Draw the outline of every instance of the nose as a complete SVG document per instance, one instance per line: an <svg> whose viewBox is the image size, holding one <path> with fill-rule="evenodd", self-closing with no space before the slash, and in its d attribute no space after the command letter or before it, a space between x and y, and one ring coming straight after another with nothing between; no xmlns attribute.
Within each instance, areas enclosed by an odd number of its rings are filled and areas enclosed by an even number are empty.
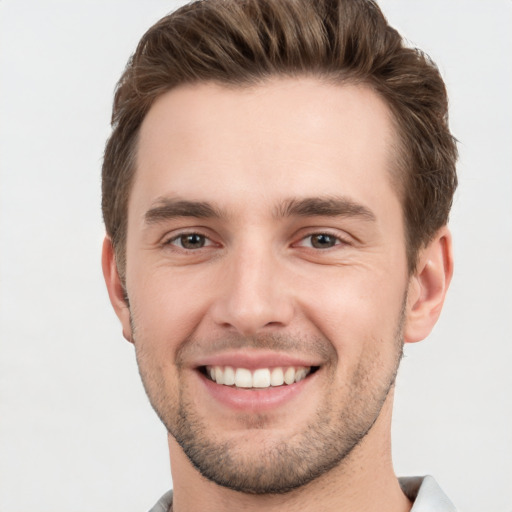
<svg viewBox="0 0 512 512"><path fill-rule="evenodd" d="M265 330L288 326L294 314L294 307L290 284L286 282L285 273L277 258L268 247L264 248L252 246L235 252L224 262L223 271L214 303L211 310L214 322L221 327L233 330L244 336L255 335Z"/></svg>

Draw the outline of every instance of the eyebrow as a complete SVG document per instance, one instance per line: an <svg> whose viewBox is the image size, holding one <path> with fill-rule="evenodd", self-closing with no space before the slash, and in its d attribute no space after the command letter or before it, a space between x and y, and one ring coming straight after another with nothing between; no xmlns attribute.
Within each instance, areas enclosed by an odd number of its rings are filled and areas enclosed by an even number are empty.
<svg viewBox="0 0 512 512"><path fill-rule="evenodd" d="M287 200L280 205L276 211L275 217L288 217L292 216L305 217L323 216L328 217L358 217L370 221L375 221L377 216L367 207L348 198L336 196L334 197L314 197L299 199L291 199Z"/></svg>
<svg viewBox="0 0 512 512"><path fill-rule="evenodd" d="M301 217L358 217L370 221L376 221L375 214L365 206L355 202L349 198L335 196L337 197L311 197L298 199L294 198L283 201L274 211L274 218ZM176 218L183 217L224 219L228 217L226 213L217 208L207 201L196 201L178 200L170 198L160 198L155 203L145 214L145 223L153 224Z"/></svg>
<svg viewBox="0 0 512 512"><path fill-rule="evenodd" d="M222 218L226 216L223 213L208 202L202 202L182 200L177 200L169 198L161 198L144 214L146 224L153 224L167 220L180 217L209 218Z"/></svg>

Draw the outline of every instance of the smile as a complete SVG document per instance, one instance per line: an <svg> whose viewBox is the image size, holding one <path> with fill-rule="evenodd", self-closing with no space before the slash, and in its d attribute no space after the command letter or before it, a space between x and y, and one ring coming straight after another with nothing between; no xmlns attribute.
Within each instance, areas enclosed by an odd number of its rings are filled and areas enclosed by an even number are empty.
<svg viewBox="0 0 512 512"><path fill-rule="evenodd" d="M221 385L247 389L253 388L258 389L290 385L302 381L310 374L315 371L318 367L291 366L285 367L261 368L252 371L246 368L241 367L237 368L230 366L204 366L204 373L210 380Z"/></svg>

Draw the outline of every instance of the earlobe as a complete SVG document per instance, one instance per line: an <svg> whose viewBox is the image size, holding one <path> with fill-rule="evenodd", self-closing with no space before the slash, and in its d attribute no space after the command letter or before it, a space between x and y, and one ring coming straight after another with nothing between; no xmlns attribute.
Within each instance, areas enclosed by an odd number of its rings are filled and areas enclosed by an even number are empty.
<svg viewBox="0 0 512 512"><path fill-rule="evenodd" d="M133 342L132 337L132 332L130 318L130 311L127 303L125 290L121 282L118 271L112 242L110 238L106 236L103 243L102 252L102 269L110 300L113 307L122 325L123 335L127 341Z"/></svg>
<svg viewBox="0 0 512 512"><path fill-rule="evenodd" d="M434 238L420 253L418 260L418 265L415 273L410 279L404 331L404 342L409 343L420 341L427 337L438 320L451 279L453 272L453 257L451 235L446 226L439 230Z"/></svg>

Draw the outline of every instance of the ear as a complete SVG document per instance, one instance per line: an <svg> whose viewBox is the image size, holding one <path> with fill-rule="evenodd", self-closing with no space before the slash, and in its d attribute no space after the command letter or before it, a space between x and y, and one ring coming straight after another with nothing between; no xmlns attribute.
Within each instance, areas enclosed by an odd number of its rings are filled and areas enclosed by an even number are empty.
<svg viewBox="0 0 512 512"><path fill-rule="evenodd" d="M453 272L453 256L451 235L446 225L437 232L435 237L425 248L420 251L416 271L411 277L409 283L404 335L404 342L409 343L420 341L427 337L438 320L451 279Z"/></svg>
<svg viewBox="0 0 512 512"><path fill-rule="evenodd" d="M120 279L115 258L115 255L111 239L107 235L103 241L102 254L102 265L103 273L109 296L112 305L122 325L123 335L127 341L133 342L131 325L130 320L130 312L126 297L126 293Z"/></svg>

